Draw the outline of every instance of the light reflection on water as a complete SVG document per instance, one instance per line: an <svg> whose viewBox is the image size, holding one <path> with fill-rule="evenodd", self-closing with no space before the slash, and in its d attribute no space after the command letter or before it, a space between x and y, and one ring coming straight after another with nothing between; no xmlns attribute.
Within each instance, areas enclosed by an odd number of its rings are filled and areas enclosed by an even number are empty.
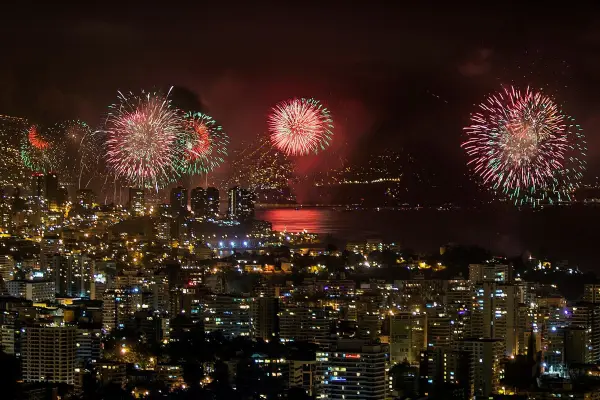
<svg viewBox="0 0 600 400"><path fill-rule="evenodd" d="M498 254L514 256L529 250L534 254L569 260L585 268L596 268L597 248L597 232L589 222L600 220L600 208L580 208L560 208L544 210L540 212L519 211L515 209L493 210L455 210L451 211L421 210L417 211L365 210L347 212L330 208L302 208L297 210L292 208L257 210L256 217L272 222L274 230L297 232L304 230L315 233L330 234L341 242L371 238L379 238L386 241L400 243L401 246L419 251L435 251L443 244L452 243L483 246Z"/></svg>
<svg viewBox="0 0 600 400"><path fill-rule="evenodd" d="M435 242L432 247L438 247L442 244L459 239L473 230L466 229L465 222L458 223L465 213L451 212L440 212L432 210L408 211L399 211L385 210L379 211L369 210L344 211L331 208L284 208L261 210L257 211L256 217L271 222L274 230L293 232L298 232L304 230L315 233L330 234L341 240L355 240L371 238L378 238L388 241L404 240L410 242L422 242L421 238L428 242ZM477 225L479 220L469 221Z"/></svg>

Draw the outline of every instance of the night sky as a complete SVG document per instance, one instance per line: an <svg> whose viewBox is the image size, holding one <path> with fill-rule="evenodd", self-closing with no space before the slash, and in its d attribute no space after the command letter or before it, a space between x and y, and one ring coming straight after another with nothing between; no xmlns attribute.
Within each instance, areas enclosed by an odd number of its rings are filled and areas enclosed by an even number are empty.
<svg viewBox="0 0 600 400"><path fill-rule="evenodd" d="M576 11L570 11L566 2L555 8L493 2L480 9L431 6L418 9L369 2L358 8L343 2L284 2L256 5L227 4L195 6L163 2L157 5L112 6L110 2L79 9L56 2L52 6L30 3L6 9L0 17L1 52L0 73L0 114L23 116L48 124L67 118L79 118L97 126L108 106L116 100L116 90L165 89L174 84L185 96L187 104L194 103L217 119L231 136L234 147L266 130L265 117L274 103L293 96L316 97L331 108L336 126L332 151L350 158L367 149L406 148L433 161L441 171L462 171L465 158L459 146L469 114L487 93L500 89L502 84L531 85L556 97L583 126L587 136L590 166L585 180L600 174L600 140L596 132L600 126L600 14L578 2ZM327 162L327 157L302 159L306 169Z"/></svg>

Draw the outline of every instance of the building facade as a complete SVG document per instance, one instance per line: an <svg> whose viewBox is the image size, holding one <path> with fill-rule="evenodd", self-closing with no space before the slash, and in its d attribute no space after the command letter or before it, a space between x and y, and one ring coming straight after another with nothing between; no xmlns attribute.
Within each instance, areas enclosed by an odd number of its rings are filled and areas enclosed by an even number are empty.
<svg viewBox="0 0 600 400"><path fill-rule="evenodd" d="M330 351L317 353L317 398L335 400L384 400L389 389L389 385L386 372L386 365L388 361L388 351L387 346L380 344L375 345L359 340L339 340Z"/></svg>
<svg viewBox="0 0 600 400"><path fill-rule="evenodd" d="M76 382L74 377L76 353L76 326L49 324L41 324L22 328L22 374L24 382L43 382L64 383L72 385Z"/></svg>

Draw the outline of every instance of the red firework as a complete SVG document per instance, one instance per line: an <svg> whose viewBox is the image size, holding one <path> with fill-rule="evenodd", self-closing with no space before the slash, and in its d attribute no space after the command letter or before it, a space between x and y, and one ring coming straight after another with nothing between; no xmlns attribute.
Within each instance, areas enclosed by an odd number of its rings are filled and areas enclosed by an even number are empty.
<svg viewBox="0 0 600 400"><path fill-rule="evenodd" d="M28 139L31 145L37 149L42 150L49 148L50 144L50 143L42 138L39 134L36 126L34 124L29 130L28 135Z"/></svg>
<svg viewBox="0 0 600 400"><path fill-rule="evenodd" d="M272 144L278 149L288 155L304 155L317 152L323 149L328 145L331 138L333 125L329 112L317 101L313 99L299 99L298 98L278 103L273 109L268 121Z"/></svg>
<svg viewBox="0 0 600 400"><path fill-rule="evenodd" d="M195 135L194 139L190 141L190 148L186 149L186 154L189 161L194 161L205 155L209 154L211 149L211 142L209 134L209 130L207 126L201 121L193 119L186 122L189 128L193 131Z"/></svg>

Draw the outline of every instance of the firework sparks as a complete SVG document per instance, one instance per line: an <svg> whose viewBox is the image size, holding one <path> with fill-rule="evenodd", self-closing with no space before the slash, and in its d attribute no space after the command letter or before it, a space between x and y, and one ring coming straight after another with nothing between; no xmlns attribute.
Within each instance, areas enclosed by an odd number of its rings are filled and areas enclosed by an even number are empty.
<svg viewBox="0 0 600 400"><path fill-rule="evenodd" d="M185 114L183 121L183 126L182 145L184 149L184 161L182 164L182 172L191 174L204 173L208 172L216 168L223 163L224 158L227 154L227 146L229 142L228 136L223 130L210 116L197 112Z"/></svg>
<svg viewBox="0 0 600 400"><path fill-rule="evenodd" d="M39 150L43 150L48 149L50 145L48 141L44 140L40 135L38 131L38 127L34 125L32 126L31 126L28 132L28 136L29 144Z"/></svg>
<svg viewBox="0 0 600 400"><path fill-rule="evenodd" d="M161 188L180 177L180 165L183 159L183 151L178 142L182 129L180 114L177 109L173 108L168 97L155 93L143 93L139 96L119 93L119 103L112 106L106 122L105 132L106 136L106 162L118 178L122 178L130 184L145 187Z"/></svg>
<svg viewBox="0 0 600 400"><path fill-rule="evenodd" d="M64 161L59 170L61 180L68 185L74 185L79 188L86 187L93 178L98 175L101 169L99 165L101 158L101 152L102 146L99 133L93 131L87 123L79 120L70 120L55 125L53 129L59 136L62 139L60 145L64 147L69 157L65 157Z"/></svg>
<svg viewBox="0 0 600 400"><path fill-rule="evenodd" d="M529 203L534 205L543 200L551 202L570 199L573 192L578 186L584 170L585 142L581 127L575 124L573 119L563 113L551 98L528 88L523 92L511 87L489 97L479 107L479 112L471 115L471 125L465 128L468 138L462 145L469 157L468 165L475 174L481 178L482 183L495 192L502 192L517 204Z"/></svg>
<svg viewBox="0 0 600 400"><path fill-rule="evenodd" d="M49 130L43 131L39 126L33 125L27 129L21 143L21 159L26 167L36 172L47 172L55 170L59 167L65 156L63 147L59 145L59 139L53 130Z"/></svg>
<svg viewBox="0 0 600 400"><path fill-rule="evenodd" d="M323 150L328 146L332 136L333 122L328 110L321 105L316 99L293 99L277 104L273 109L268 119L269 129L271 133L271 141L276 148L288 155L305 155Z"/></svg>

